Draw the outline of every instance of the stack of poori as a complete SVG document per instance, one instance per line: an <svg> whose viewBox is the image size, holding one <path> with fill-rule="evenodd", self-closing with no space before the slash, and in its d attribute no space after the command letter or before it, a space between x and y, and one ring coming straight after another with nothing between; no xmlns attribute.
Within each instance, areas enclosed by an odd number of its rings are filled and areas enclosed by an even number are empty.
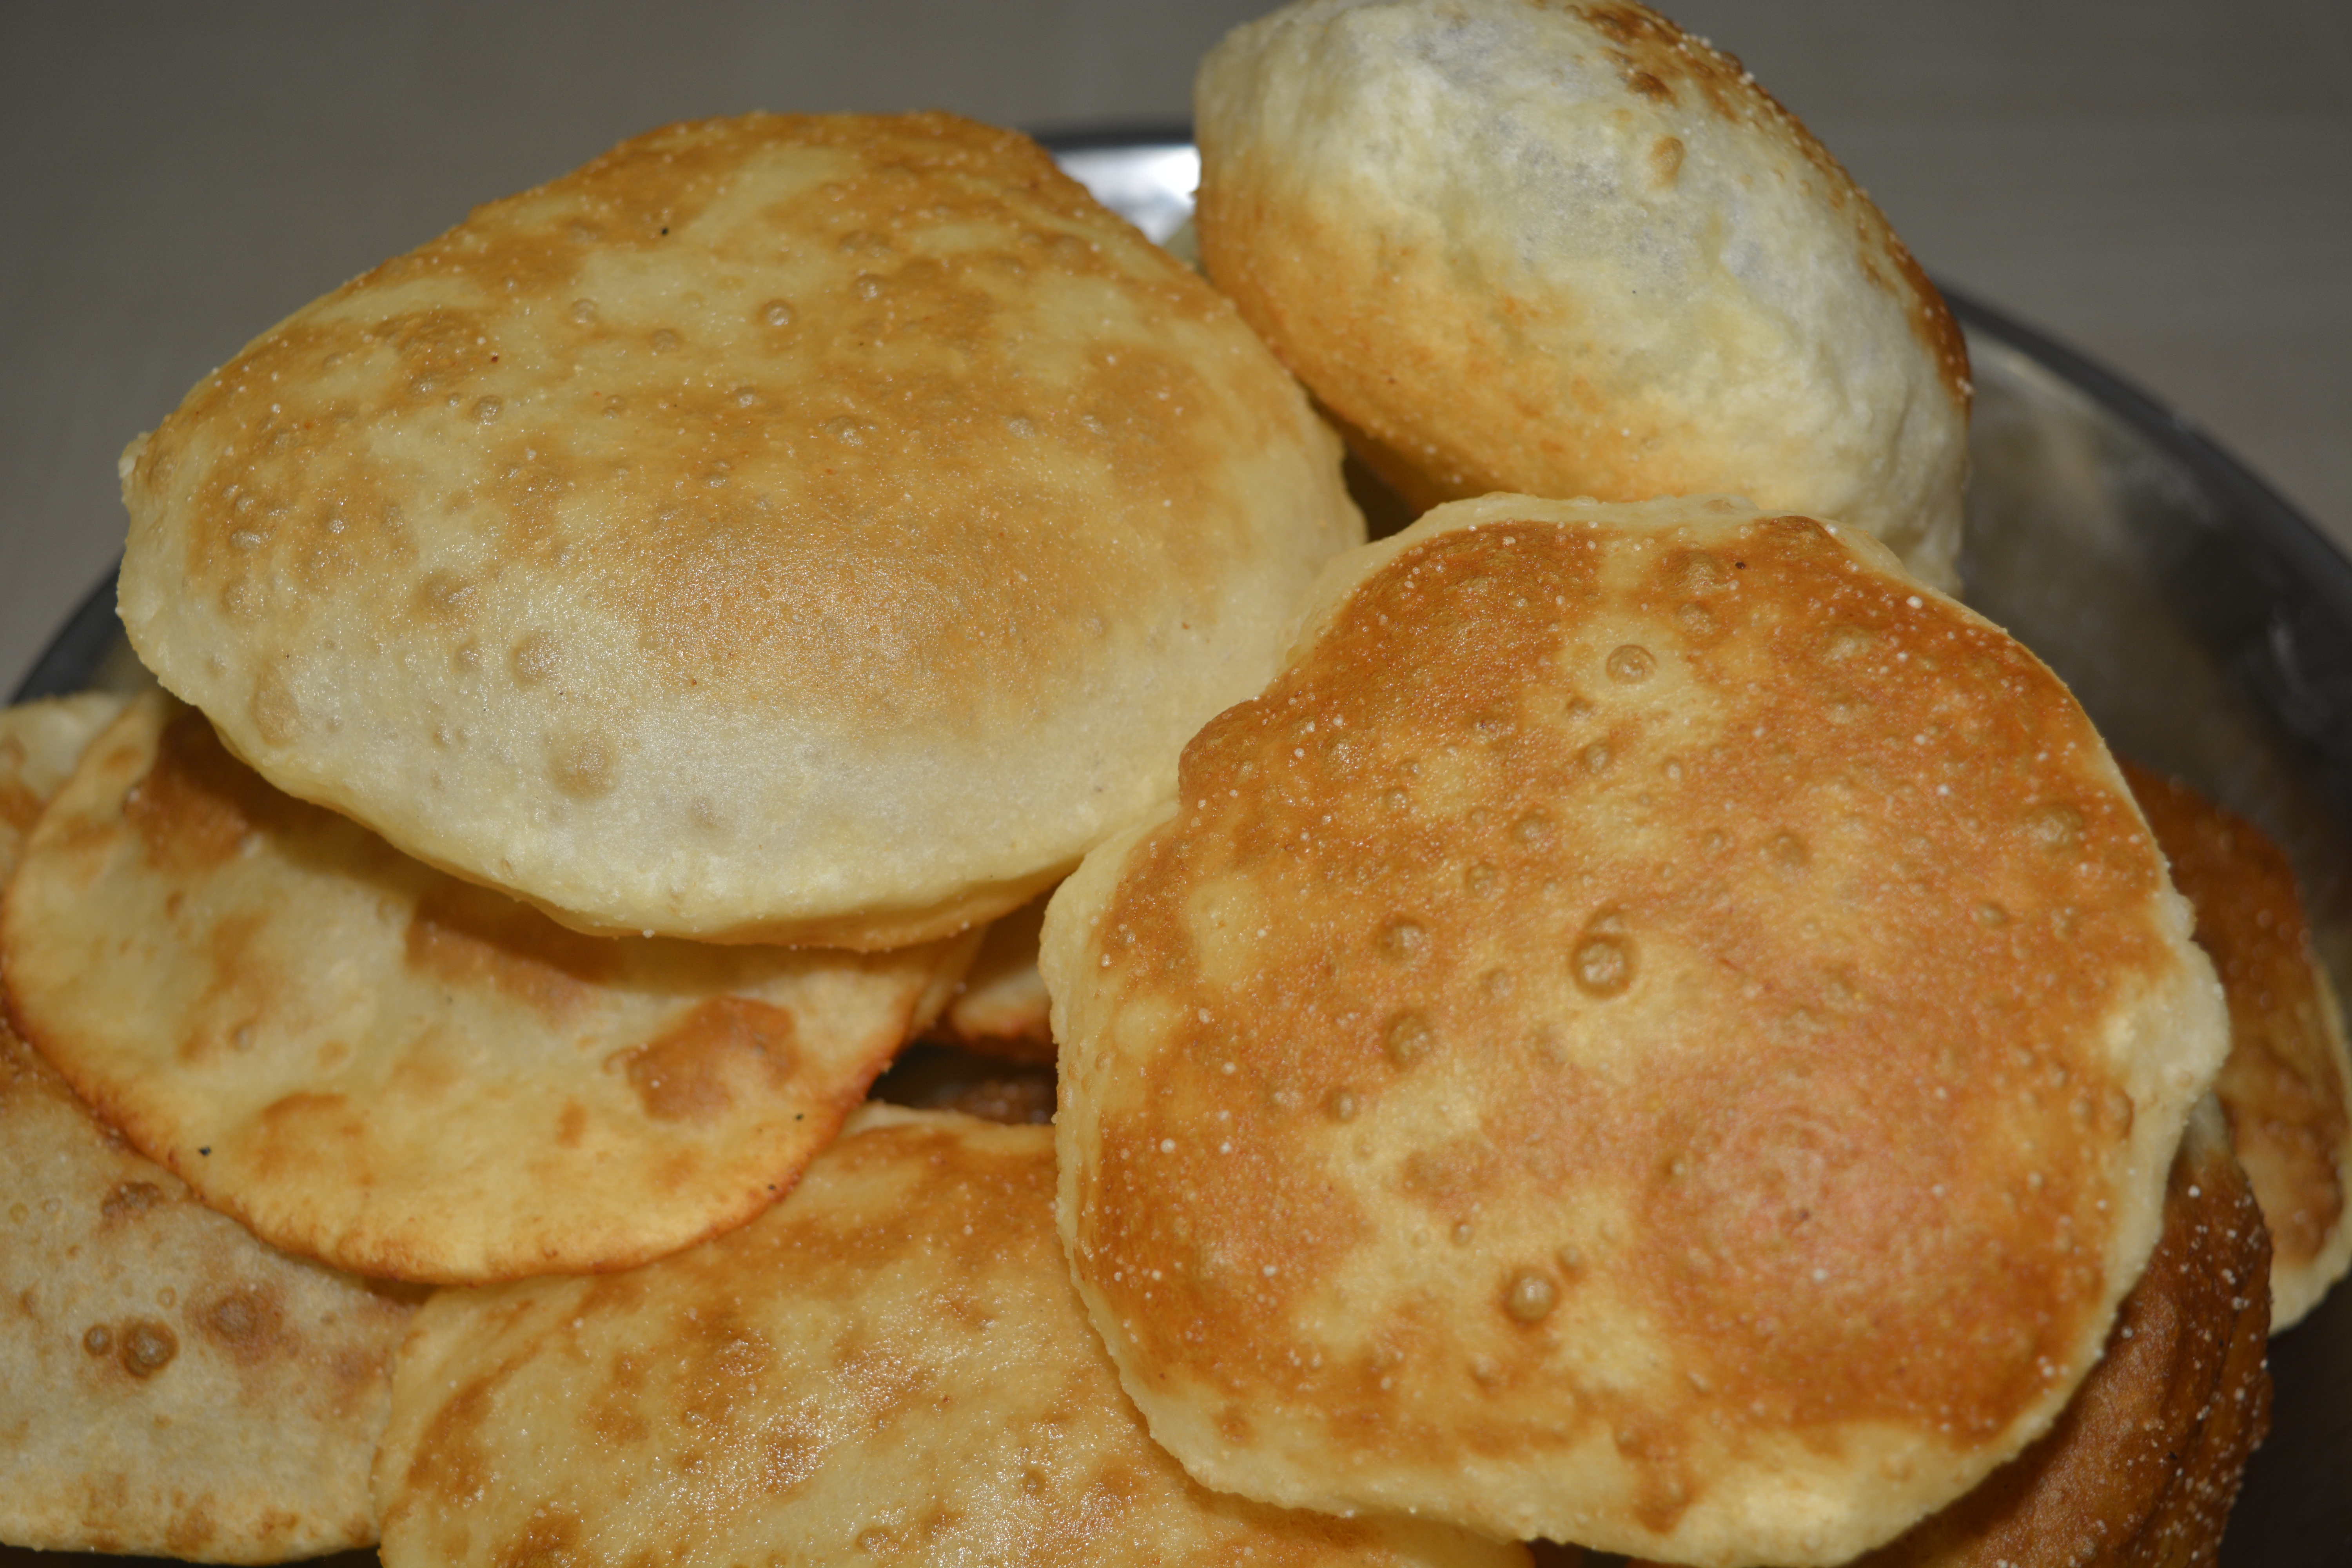
<svg viewBox="0 0 2352 1568"><path fill-rule="evenodd" d="M2266 1412L2262 1342L2345 1271L2352 1125L2343 1027L2275 849L2173 784L2124 773L2049 670L1951 598L1969 384L1952 320L1866 197L1738 65L1631 4L1305 0L1232 35L1202 70L1201 279L1100 209L1025 139L945 116L741 117L653 132L382 267L260 337L125 455L124 625L167 694L11 714L0 952L16 1036L0 1037L0 1163L22 1327L0 1335L0 1538L263 1562L375 1539L389 1563L774 1559L1518 1562L1537 1536L1690 1563L2208 1562ZM1060 1071L1055 1131L856 1105L905 1044L921 1033ZM1426 517L1368 546L1310 395ZM1037 1106L1034 1064L969 1084L961 1103L1016 1121Z"/></svg>

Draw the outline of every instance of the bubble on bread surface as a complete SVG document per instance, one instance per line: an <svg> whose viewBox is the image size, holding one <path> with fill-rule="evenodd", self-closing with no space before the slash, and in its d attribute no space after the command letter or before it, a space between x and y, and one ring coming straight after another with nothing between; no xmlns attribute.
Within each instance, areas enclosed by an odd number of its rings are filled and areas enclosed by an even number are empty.
<svg viewBox="0 0 2352 1568"><path fill-rule="evenodd" d="M157 696L142 700L101 737L43 821L0 917L0 953L26 1032L136 1144L272 1243L372 1275L433 1282L629 1266L741 1222L790 1185L911 1031L929 992L966 959L978 936L877 955L583 936L511 898L409 860L346 818L277 792L230 754L201 714Z"/></svg>
<svg viewBox="0 0 2352 1568"><path fill-rule="evenodd" d="M410 851L524 892L590 930L892 946L954 932L1018 904L1160 790L1181 736L1260 680L1276 659L1289 601L1330 552L1361 537L1328 437L1297 389L1220 297L1096 204L1024 138L938 114L891 117L755 115L651 132L549 185L479 208L465 224L303 310L205 381L129 461L126 613L132 640L278 784L350 813ZM718 831L692 818L677 778L745 803ZM436 757L424 742L463 713L481 742ZM509 654L534 636L561 644L561 676ZM1015 787L1000 739L1016 730L1039 741ZM604 734L614 767L599 773L571 732ZM919 836L912 819L971 826Z"/></svg>
<svg viewBox="0 0 2352 1568"><path fill-rule="evenodd" d="M1065 889L1075 910L1046 967L1075 1026L1062 1040L1073 1255L1101 1325L1167 1439L1215 1482L1317 1507L1412 1505L1497 1531L1579 1526L1592 1543L1811 1561L1869 1544L2012 1452L2081 1374L2152 1226L2165 1145L2219 1052L2214 1008L2149 843L2081 711L2025 649L1808 520L1685 501L1622 508L1496 498L1439 514L1327 584L1292 668L1187 747L1178 813ZM1668 647L1696 584L1716 605L1720 635L1626 688L1604 679L1612 649ZM1180 910L1202 879L1269 911L1208 967ZM1566 1246L1580 1258L1576 1285L1530 1330L1499 1306L1527 1259ZM1910 1467L1898 1481L1827 1459L1795 1433L1853 1432ZM2080 815L2074 847L2052 855L2019 821L2053 799ZM1408 1011L1444 1047L1396 1071L1380 1030ZM1870 723L1828 720L1818 698L1853 683L1860 661L1874 694ZM1421 1257L1465 1226L1487 1269L1431 1272ZM1294 739L1308 721L1359 745L1341 768ZM1779 1530L1796 1474L1833 1515ZM1869 651L1832 658L1824 625L1866 629ZM1262 1442L1215 1436L1218 1413L1240 1404ZM1585 765L1605 689L1610 769ZM1118 965L1098 971L1087 931L1117 932ZM1424 932L1411 961L1383 934L1406 919ZM1506 721L1502 745L1477 741L1470 714Z"/></svg>
<svg viewBox="0 0 2352 1568"><path fill-rule="evenodd" d="M865 1111L793 1195L743 1230L629 1275L441 1293L423 1318L403 1370L381 1469L386 1566L513 1563L556 1548L573 1564L625 1563L669 1551L720 1562L773 1555L793 1562L1224 1563L1526 1565L1526 1550L1411 1521L1293 1514L1202 1489L1150 1439L1073 1290L1051 1216L1055 1172L1050 1131L894 1110Z"/></svg>

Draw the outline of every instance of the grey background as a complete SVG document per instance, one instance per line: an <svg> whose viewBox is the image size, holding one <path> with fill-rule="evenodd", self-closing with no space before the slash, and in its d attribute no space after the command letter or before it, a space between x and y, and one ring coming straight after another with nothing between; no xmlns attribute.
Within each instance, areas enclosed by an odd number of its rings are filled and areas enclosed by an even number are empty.
<svg viewBox="0 0 2352 1568"><path fill-rule="evenodd" d="M11 686L121 546L115 454L245 341L310 298L459 219L469 205L562 172L625 136L667 120L738 110L945 108L1034 130L1184 118L1192 62L1226 27L1263 8L1252 0L812 0L662 5L51 4L0 2L0 679ZM1686 0L1666 9L1741 58L1855 171L1933 273L2107 363L2209 430L2352 550L2352 4L2338 0Z"/></svg>

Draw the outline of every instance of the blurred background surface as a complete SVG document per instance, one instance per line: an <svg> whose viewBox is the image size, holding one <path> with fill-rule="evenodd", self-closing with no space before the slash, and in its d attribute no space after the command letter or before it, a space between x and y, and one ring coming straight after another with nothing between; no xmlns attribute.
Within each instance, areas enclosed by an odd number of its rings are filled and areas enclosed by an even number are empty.
<svg viewBox="0 0 2352 1568"><path fill-rule="evenodd" d="M0 7L0 679L12 687L121 543L115 456L243 342L310 299L458 220L469 206L564 172L628 134L673 119L739 111L946 108L1034 131L1184 121L1193 62L1228 27L1265 7L1250 0L675 0L659 7L599 3L359 5L15 0ZM1739 57L1867 185L1930 272L2115 369L2214 436L2352 551L2352 3L2319 0L1669 0L1668 14Z"/></svg>

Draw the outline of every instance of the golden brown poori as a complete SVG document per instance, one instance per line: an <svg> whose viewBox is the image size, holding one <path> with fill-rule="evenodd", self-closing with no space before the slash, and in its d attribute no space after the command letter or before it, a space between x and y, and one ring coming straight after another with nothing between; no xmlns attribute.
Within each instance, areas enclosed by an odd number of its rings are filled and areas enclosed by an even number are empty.
<svg viewBox="0 0 2352 1568"><path fill-rule="evenodd" d="M2221 994L2147 829L2089 721L2048 669L1995 626L1909 578L1866 536L1722 499L1619 506L1498 497L1444 508L1327 572L1285 675L1194 738L1164 811L1090 856L1050 905L1041 952L1061 1049L1061 1221L1082 1295L1154 1432L1204 1483L1298 1507L1410 1510L1503 1536L1547 1536L1701 1564L1841 1562L1957 1498L2049 1426L2092 1363L2156 1238L2174 1145L2228 1045Z"/></svg>
<svg viewBox="0 0 2352 1568"><path fill-rule="evenodd" d="M2214 1084L2240 1160L2251 1178L2272 1237L2270 1293L2273 1332L2298 1322L2352 1266L2352 1068L2340 1005L2313 947L2294 871L2282 848L2252 825L2163 774L2126 762L2124 773L2169 862L2173 880L2196 910L2196 939L2213 959L2230 1009L2232 1047Z"/></svg>

